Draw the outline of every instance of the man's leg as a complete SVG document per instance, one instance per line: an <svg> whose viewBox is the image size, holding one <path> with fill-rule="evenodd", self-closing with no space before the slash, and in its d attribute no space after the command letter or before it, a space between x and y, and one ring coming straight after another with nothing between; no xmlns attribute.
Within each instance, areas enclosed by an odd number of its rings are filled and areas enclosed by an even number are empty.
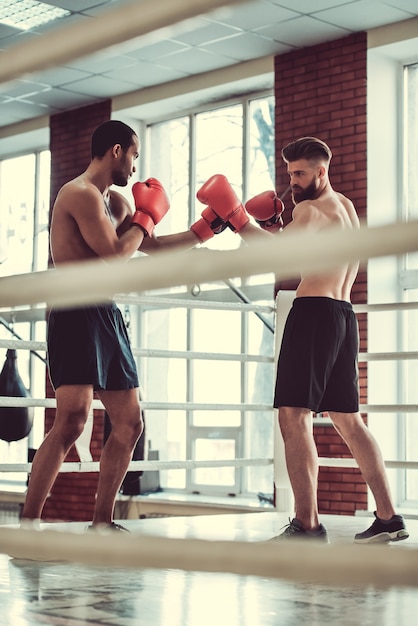
<svg viewBox="0 0 418 626"><path fill-rule="evenodd" d="M395 513L383 458L379 446L362 419L360 413L350 413L346 414L332 412L330 415L336 429L345 441L357 463L364 478L371 490L376 502L376 518L371 526L363 532L356 534L354 539L355 543L376 543L405 540L409 535L402 516Z"/></svg>
<svg viewBox="0 0 418 626"><path fill-rule="evenodd" d="M57 406L55 419L52 427L34 456L25 502L22 513L22 519L39 519L46 499L64 460L71 446L82 432L87 419L93 396L93 390L91 386L81 385L63 385L56 390L56 398Z"/></svg>
<svg viewBox="0 0 418 626"><path fill-rule="evenodd" d="M349 448L352 455L357 462L359 468L375 499L376 505L376 513L378 517L384 520L390 519L395 513L383 458L379 447L375 439L361 417L360 413L342 413L330 412L330 416L337 431L343 439Z"/></svg>
<svg viewBox="0 0 418 626"><path fill-rule="evenodd" d="M115 502L117 494L127 471L136 443L143 431L143 425L139 402L138 388L120 391L98 391L97 395L104 404L112 426L111 431L102 452L100 462L100 471L95 510L93 520L93 525L100 524L108 524L112 523Z"/></svg>
<svg viewBox="0 0 418 626"><path fill-rule="evenodd" d="M312 415L310 410L301 408L287 407L279 407L279 423L284 442L287 468L295 500L295 516L301 523L305 530L317 529L319 525L317 501L318 460L317 453L312 431Z"/></svg>

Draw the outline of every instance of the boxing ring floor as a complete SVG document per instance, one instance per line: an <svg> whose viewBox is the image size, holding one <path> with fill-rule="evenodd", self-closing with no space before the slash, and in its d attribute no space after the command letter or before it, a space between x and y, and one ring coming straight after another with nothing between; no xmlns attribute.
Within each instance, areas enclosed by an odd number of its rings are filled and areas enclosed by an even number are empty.
<svg viewBox="0 0 418 626"><path fill-rule="evenodd" d="M38 562L11 558L2 554L0 558L0 626L33 626L43 624L58 626L270 626L291 626L300 624L342 626L409 626L418 620L418 591L416 587L391 587L383 589L372 586L333 587L311 583L296 583L284 580L224 573L189 572L180 570L103 568L62 562ZM164 537L256 542L272 538L288 520L284 514L258 512L253 513L123 520L123 524L133 532ZM352 543L354 534L366 528L373 519L368 517L324 516L320 517L328 529L331 543ZM418 520L408 519L409 540L387 546L388 551L418 548ZM353 550L363 550L366 559L373 559L373 551L377 547L353 544ZM85 528L85 524L59 524L65 529Z"/></svg>

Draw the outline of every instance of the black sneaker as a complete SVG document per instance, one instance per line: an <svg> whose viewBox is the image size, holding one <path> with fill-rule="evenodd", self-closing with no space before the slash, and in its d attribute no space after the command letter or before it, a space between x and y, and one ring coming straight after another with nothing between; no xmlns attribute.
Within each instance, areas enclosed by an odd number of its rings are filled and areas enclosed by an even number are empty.
<svg viewBox="0 0 418 626"><path fill-rule="evenodd" d="M111 524L105 524L89 525L87 528L88 531L92 531L105 532L109 531L114 532L114 531L118 532L129 533L131 532L123 526L114 522L109 523Z"/></svg>
<svg viewBox="0 0 418 626"><path fill-rule="evenodd" d="M398 541L406 539L410 536L406 528L402 515L393 515L391 519L386 521L377 517L376 512L374 512L375 518L376 518L371 526L363 532L356 534L354 540L355 543L387 543L393 541Z"/></svg>
<svg viewBox="0 0 418 626"><path fill-rule="evenodd" d="M293 539L306 539L315 540L327 543L329 542L326 528L321 524L319 526L317 530L309 531L304 529L301 523L298 519L295 518L291 520L289 518L289 524L285 528L284 532L277 536L272 539L272 541L280 540Z"/></svg>

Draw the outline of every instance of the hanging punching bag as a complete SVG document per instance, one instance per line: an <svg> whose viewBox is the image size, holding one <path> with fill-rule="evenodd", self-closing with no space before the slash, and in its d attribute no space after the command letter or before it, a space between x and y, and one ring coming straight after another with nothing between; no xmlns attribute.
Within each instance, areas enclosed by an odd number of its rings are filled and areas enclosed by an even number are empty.
<svg viewBox="0 0 418 626"><path fill-rule="evenodd" d="M4 407L0 406L0 439L9 442L21 440L27 436L31 430L33 423L33 407ZM6 355L6 360L0 375L0 397L28 397L29 393L24 385L17 368L17 359L16 350L12 349L8 349Z"/></svg>

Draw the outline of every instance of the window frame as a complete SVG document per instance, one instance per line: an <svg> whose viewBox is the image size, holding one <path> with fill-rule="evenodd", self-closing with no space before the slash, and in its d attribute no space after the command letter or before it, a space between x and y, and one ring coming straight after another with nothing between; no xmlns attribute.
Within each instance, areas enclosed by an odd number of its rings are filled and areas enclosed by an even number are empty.
<svg viewBox="0 0 418 626"><path fill-rule="evenodd" d="M43 218L46 210L49 217L49 185L44 182L50 180L50 150L40 149L28 153L18 154L0 159L0 177L3 163L7 161L13 161L33 155L34 161L33 202L33 224L32 235L33 245L29 271L33 272L47 269L48 251L41 248L38 235L44 230ZM31 341L44 341L46 334L46 320L44 307L37 307L29 309L18 307L17 309L3 312L1 316L5 323L20 336ZM7 446L15 462L27 463L31 455L31 450L35 449L41 442L44 436L44 409L40 407L34 407L33 427L27 437L22 440L8 444L0 441L0 447ZM35 386L45 382L46 374L46 363L42 364L40 359L33 353L29 352L27 362L21 365L21 358L18 351L18 368L31 397L37 396ZM2 473L0 477L0 489L12 492L25 492L27 485L27 475L23 473ZM4 338L11 339L16 338L3 324ZM16 178L22 177L18 170ZM43 359L45 353L38 353ZM44 203L43 211L41 204Z"/></svg>
<svg viewBox="0 0 418 626"><path fill-rule="evenodd" d="M148 171L152 171L151 165L150 148L152 144L152 128L156 125L187 117L189 130L189 161L188 165L189 191L188 225L199 218L200 210L205 207L196 206L193 190L196 186L196 124L198 116L208 111L219 111L224 108L242 105L242 163L241 167L242 185L242 197L246 199L249 188L250 162L250 152L251 148L249 124L251 103L257 100L274 99L274 89L269 89L219 101L208 106L199 106L172 116L167 115L151 122L142 121L145 128L144 159L143 167L146 175ZM247 412L244 407L240 412L240 423L238 427L196 426L193 422L193 410L186 410L186 459L193 459L193 451L197 440L204 438L213 438L232 437L236 446L236 459L245 455L245 447L248 440L246 431ZM193 470L185 470L185 493L202 493L210 495L228 495L232 492L237 495L247 493L248 478L246 468L236 467L234 486L225 488L221 485L200 485L193 477ZM260 285L251 285L243 281L246 295L251 299L257 293L256 297L274 303L274 282L271 277L271 282ZM236 302L237 298L227 286L216 286L214 290L204 293L207 299ZM248 402L247 393L248 364L240 362L240 378L241 382L240 401L243 405ZM241 353L246 354L248 342L248 326L246 320L247 313L241 313ZM189 310L187 317L189 326L187 333L189 342L193 329L193 316ZM187 364L187 378L190 383L193 379L192 366L190 360ZM142 346L146 340L143 335L138 338ZM190 402L192 395L188 386L187 399ZM271 472L271 491L273 491L273 472ZM138 319L138 327L144 327L143 323ZM271 440L274 437L272 419ZM167 291L167 297L174 297ZM139 319L142 313L139 309L138 313ZM186 349L191 349L190 342ZM271 182L273 188L276 181ZM183 292L182 299L187 296Z"/></svg>

